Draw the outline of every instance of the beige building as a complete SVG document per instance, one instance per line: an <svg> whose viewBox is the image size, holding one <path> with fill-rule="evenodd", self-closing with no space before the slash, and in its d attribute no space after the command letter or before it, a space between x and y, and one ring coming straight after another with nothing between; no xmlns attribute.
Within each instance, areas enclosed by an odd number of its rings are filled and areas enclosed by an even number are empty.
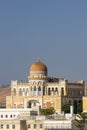
<svg viewBox="0 0 87 130"><path fill-rule="evenodd" d="M86 112L87 112L87 83L85 86L85 93L83 97L83 111Z"/></svg>
<svg viewBox="0 0 87 130"><path fill-rule="evenodd" d="M36 116L25 116L27 117L23 116L20 116L14 119L8 119L10 118L4 119L5 118L1 119L0 120L0 130L49 130L47 129L51 130L53 129L57 130L55 129L60 130L72 130L72 125L73 119L72 121L71 117L68 119L63 116L61 116L59 117L58 115L58 119L52 119L52 117L49 119L48 119L43 116L44 117Z"/></svg>
<svg viewBox="0 0 87 130"><path fill-rule="evenodd" d="M63 130L72 130L73 124L74 115L73 114L73 105L75 114L77 111L77 103L81 101L82 101L82 97L84 96L85 88L86 90L84 81L72 82L67 82L69 81L63 78L54 77L56 78L50 77L48 75L48 70L46 65L44 64L38 59L35 63L30 66L29 71L28 81L27 83L15 81L12 80L11 83L11 95L6 97L6 109L0 109L0 130L8 130L6 129L13 130L45 130L49 129L50 130L54 129ZM54 107L55 111L54 115L48 116L44 116L40 115L40 109L43 108L51 108L49 107ZM64 115L64 113L61 113L61 109L64 104L69 104L67 103L74 104L71 106L70 113ZM83 106L87 106L86 101ZM83 100L87 101L87 98ZM87 107L85 107L86 109L87 111Z"/></svg>
<svg viewBox="0 0 87 130"><path fill-rule="evenodd" d="M40 59L38 59L35 63L30 66L29 71L28 81L27 83L15 81L11 81L11 96L7 96L6 99L6 108L31 108L35 110L36 110L39 108L47 108L54 107L55 111L59 113L61 112L61 108L64 104L68 104L69 103L74 104L75 107L74 108L75 112L77 109L77 102L79 102L81 101L84 94L84 88L85 84L83 80L76 82L67 82L69 81L63 78L58 78L48 77L48 71L47 66L40 61Z"/></svg>

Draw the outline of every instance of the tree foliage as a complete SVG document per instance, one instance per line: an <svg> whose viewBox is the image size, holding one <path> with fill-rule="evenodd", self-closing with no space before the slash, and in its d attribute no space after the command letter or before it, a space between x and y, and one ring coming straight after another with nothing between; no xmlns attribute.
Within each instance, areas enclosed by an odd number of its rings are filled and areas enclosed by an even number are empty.
<svg viewBox="0 0 87 130"><path fill-rule="evenodd" d="M76 117L75 124L76 128L78 128L78 130L85 130L85 125L87 118L87 113L82 113L84 112L77 114L77 119Z"/></svg>
<svg viewBox="0 0 87 130"><path fill-rule="evenodd" d="M41 110L41 114L44 115L50 115L54 114L55 111L53 107L52 108L42 109Z"/></svg>
<svg viewBox="0 0 87 130"><path fill-rule="evenodd" d="M77 103L73 105L74 109L74 113L80 113L82 112L82 101L81 101L77 102ZM64 111L66 113L70 113L70 108L71 104L66 104L62 106L62 111ZM76 111L77 112L75 112L75 111Z"/></svg>
<svg viewBox="0 0 87 130"><path fill-rule="evenodd" d="M70 113L70 104L66 104L62 106L62 111L64 111L66 113Z"/></svg>
<svg viewBox="0 0 87 130"><path fill-rule="evenodd" d="M80 101L77 105L78 109L78 113L81 113L83 111L82 108L82 101Z"/></svg>
<svg viewBox="0 0 87 130"><path fill-rule="evenodd" d="M0 106L0 108L7 108L4 106Z"/></svg>

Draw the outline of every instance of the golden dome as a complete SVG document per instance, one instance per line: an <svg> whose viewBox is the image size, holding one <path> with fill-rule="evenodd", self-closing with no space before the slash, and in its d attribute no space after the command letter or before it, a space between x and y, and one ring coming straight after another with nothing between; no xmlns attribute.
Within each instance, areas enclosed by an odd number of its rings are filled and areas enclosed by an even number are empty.
<svg viewBox="0 0 87 130"><path fill-rule="evenodd" d="M47 69L46 65L41 62L39 58L35 63L31 65L30 70L31 71L46 71L47 73Z"/></svg>

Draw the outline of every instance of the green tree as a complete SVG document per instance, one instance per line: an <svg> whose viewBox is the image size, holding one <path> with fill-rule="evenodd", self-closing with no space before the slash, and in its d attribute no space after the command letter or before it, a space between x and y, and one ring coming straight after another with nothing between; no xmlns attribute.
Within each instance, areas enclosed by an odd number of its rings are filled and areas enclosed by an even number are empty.
<svg viewBox="0 0 87 130"><path fill-rule="evenodd" d="M41 114L44 115L50 115L54 114L55 111L53 107L52 108L42 109L41 110Z"/></svg>
<svg viewBox="0 0 87 130"><path fill-rule="evenodd" d="M80 101L77 103L77 107L78 111L76 112L81 113L83 111L82 108L82 101Z"/></svg>
<svg viewBox="0 0 87 130"><path fill-rule="evenodd" d="M85 130L85 125L87 117L87 113L82 113L84 112L77 114L77 118L75 120L75 125L77 129L78 127L78 130Z"/></svg>
<svg viewBox="0 0 87 130"><path fill-rule="evenodd" d="M0 106L0 108L7 108L4 106Z"/></svg>
<svg viewBox="0 0 87 130"><path fill-rule="evenodd" d="M66 104L62 106L62 111L64 111L64 113L70 113L70 105L72 104Z"/></svg>

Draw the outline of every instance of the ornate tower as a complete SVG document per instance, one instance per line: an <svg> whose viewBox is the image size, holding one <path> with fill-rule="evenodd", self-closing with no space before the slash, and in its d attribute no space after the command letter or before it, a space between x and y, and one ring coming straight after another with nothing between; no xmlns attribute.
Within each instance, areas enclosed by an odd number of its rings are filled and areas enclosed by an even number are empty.
<svg viewBox="0 0 87 130"><path fill-rule="evenodd" d="M32 97L33 96L41 96L46 95L46 88L45 84L47 81L47 69L46 65L41 62L39 58L35 63L30 66L30 75L28 76L28 80L31 87L30 89Z"/></svg>

